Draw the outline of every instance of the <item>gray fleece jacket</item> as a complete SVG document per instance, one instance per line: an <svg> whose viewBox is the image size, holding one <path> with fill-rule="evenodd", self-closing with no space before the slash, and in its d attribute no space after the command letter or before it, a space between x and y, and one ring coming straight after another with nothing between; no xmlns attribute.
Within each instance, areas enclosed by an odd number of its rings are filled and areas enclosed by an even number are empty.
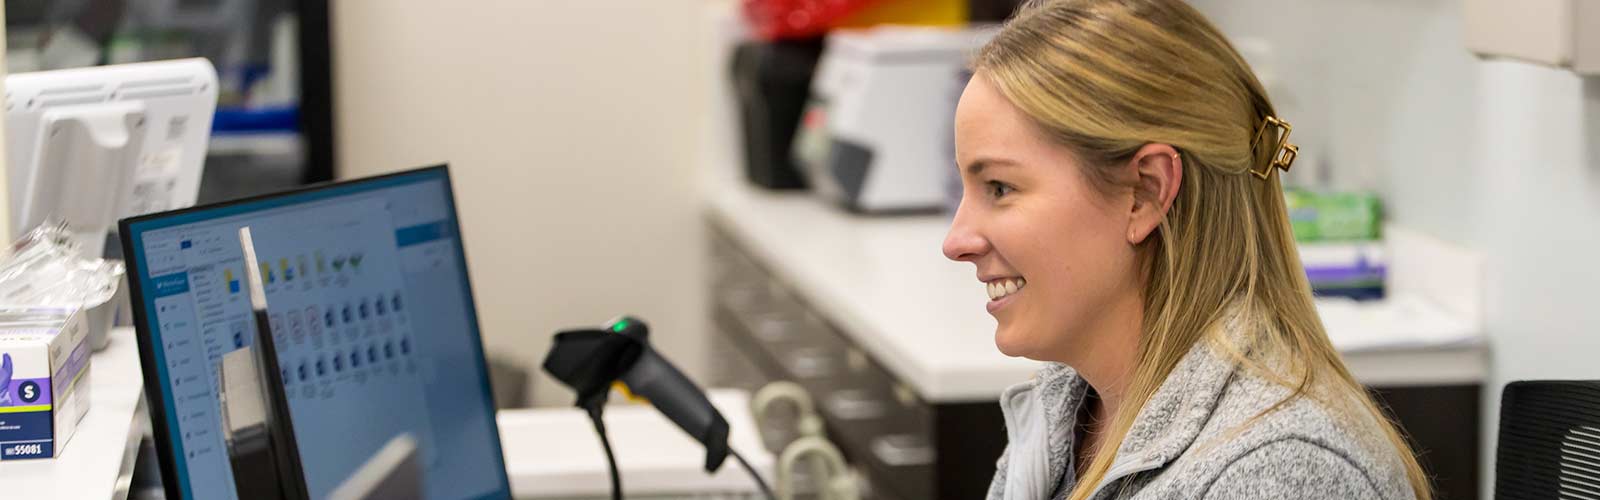
<svg viewBox="0 0 1600 500"><path fill-rule="evenodd" d="M1369 417L1343 417L1310 398L1301 397L1252 422L1248 421L1288 395L1290 390L1242 370L1230 358L1201 341L1180 362L1169 377L1139 413L1105 479L1097 485L1092 499L1349 499L1402 500L1414 498L1397 451L1390 447L1376 421ZM1074 439L1089 387L1071 368L1058 364L1047 367L1032 380L1005 390L1001 400L1009 440L988 494L990 500L1045 500L1064 497L1075 486Z"/></svg>

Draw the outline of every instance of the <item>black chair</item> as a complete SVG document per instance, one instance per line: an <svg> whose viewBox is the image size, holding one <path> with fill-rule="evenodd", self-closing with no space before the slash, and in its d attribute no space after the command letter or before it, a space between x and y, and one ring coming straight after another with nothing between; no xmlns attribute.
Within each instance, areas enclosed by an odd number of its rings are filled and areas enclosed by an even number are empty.
<svg viewBox="0 0 1600 500"><path fill-rule="evenodd" d="M1496 467L1495 498L1500 500L1543 499L1567 499L1600 500L1600 380L1594 381L1521 381L1508 384L1503 392Z"/></svg>

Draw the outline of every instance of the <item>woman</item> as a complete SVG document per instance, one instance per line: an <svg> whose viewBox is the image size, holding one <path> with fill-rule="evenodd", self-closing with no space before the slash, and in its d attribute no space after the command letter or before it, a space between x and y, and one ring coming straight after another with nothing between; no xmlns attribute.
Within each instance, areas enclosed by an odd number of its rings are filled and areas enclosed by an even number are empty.
<svg viewBox="0 0 1600 500"><path fill-rule="evenodd" d="M998 322L994 340L1003 354L1053 362L1031 381L1006 390L1001 399L1009 441L990 490L990 499L1221 498L1312 498L1429 499L1429 487L1412 451L1343 364L1320 324L1287 219L1276 171L1289 169L1296 151L1262 88L1242 58L1203 16L1178 0L1060 0L1030 2L980 51L956 116L957 157L964 197L943 247L949 259L974 263L991 297L986 307Z"/></svg>

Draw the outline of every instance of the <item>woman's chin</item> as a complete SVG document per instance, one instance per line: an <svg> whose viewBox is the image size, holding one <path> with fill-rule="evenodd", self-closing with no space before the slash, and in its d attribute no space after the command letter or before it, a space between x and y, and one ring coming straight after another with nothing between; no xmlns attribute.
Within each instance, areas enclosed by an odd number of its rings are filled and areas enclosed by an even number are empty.
<svg viewBox="0 0 1600 500"><path fill-rule="evenodd" d="M1031 352L1030 344L1027 340L1025 335L1002 326L996 329L994 341L997 348L1002 354L1011 357L1026 357Z"/></svg>

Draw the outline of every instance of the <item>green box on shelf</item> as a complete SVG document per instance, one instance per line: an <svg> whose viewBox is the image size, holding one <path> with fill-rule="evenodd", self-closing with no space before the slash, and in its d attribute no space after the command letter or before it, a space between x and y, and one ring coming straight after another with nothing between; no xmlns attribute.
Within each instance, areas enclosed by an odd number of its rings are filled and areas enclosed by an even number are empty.
<svg viewBox="0 0 1600 500"><path fill-rule="evenodd" d="M1296 240L1303 242L1328 241L1369 240L1378 239L1381 223L1381 204L1375 194L1355 192L1320 192L1289 187L1284 193L1286 206Z"/></svg>

